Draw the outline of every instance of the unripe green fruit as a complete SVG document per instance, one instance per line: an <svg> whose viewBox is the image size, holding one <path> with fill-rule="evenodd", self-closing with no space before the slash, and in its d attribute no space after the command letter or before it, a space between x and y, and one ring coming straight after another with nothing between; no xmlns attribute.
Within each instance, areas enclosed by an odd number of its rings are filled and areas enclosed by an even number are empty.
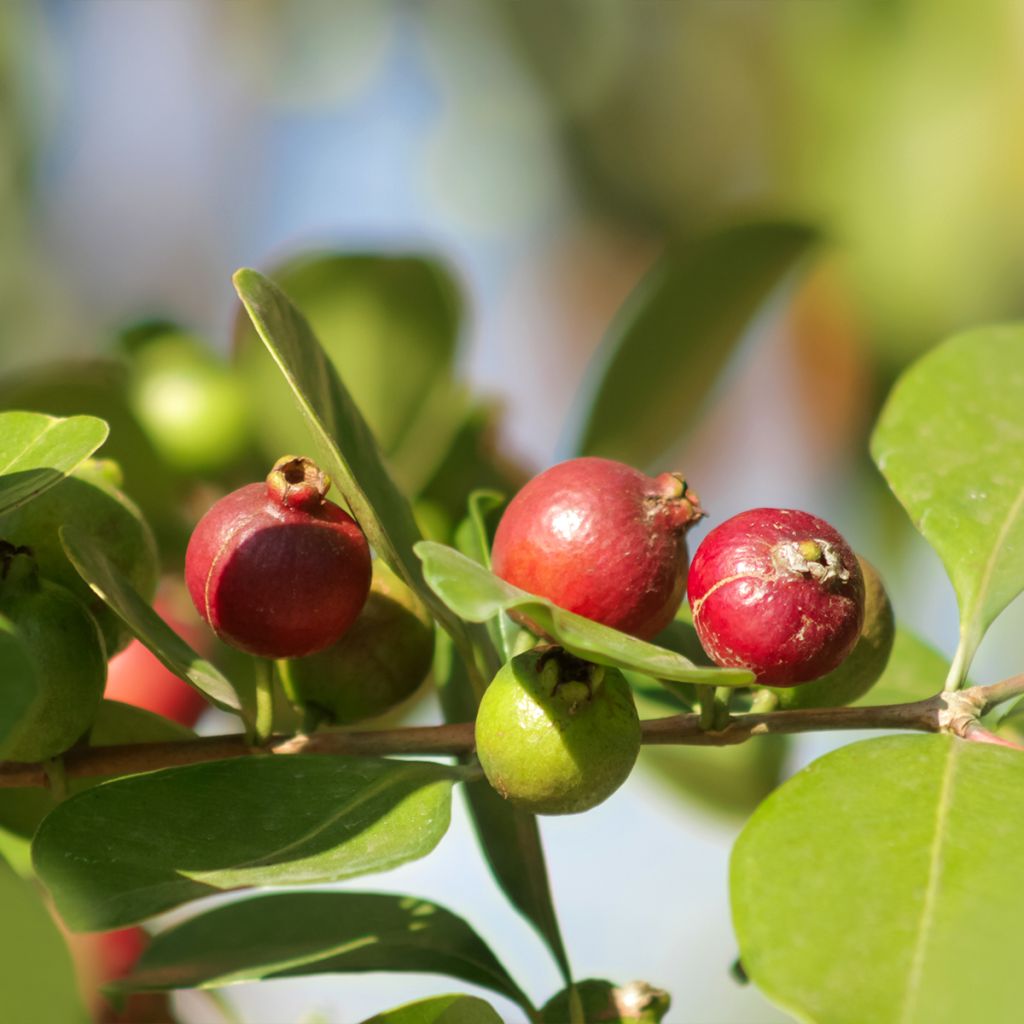
<svg viewBox="0 0 1024 1024"><path fill-rule="evenodd" d="M238 377L199 340L182 332L172 331L144 339L133 349L129 397L132 409L152 444L168 465L186 474L212 473L232 465L244 454L249 444L249 413L244 389Z"/></svg>
<svg viewBox="0 0 1024 1024"><path fill-rule="evenodd" d="M27 504L0 518L0 538L12 544L30 548L43 576L65 587L83 602L100 627L108 656L115 654L130 642L133 636L123 623L84 582L65 555L59 536L60 526L71 524L87 534L147 602L153 599L158 579L159 565L156 544L151 531L136 505L118 489L119 468L109 460L88 460L64 480Z"/></svg>
<svg viewBox="0 0 1024 1024"><path fill-rule="evenodd" d="M863 575L865 587L865 618L860 634L852 651L840 665L826 675L808 683L789 688L772 690L779 698L778 709L791 709L821 707L836 707L851 704L865 695L883 674L891 653L895 636L895 620L891 604L882 581L876 569L863 557L857 555Z"/></svg>
<svg viewBox="0 0 1024 1024"><path fill-rule="evenodd" d="M572 656L556 646L531 650L510 660L494 677L480 704L476 722L476 750L487 779L501 795L523 809L540 814L564 814L584 811L606 800L629 776L640 749L641 734L637 711L627 683L619 670L593 665Z"/></svg>
<svg viewBox="0 0 1024 1024"><path fill-rule="evenodd" d="M316 654L282 662L282 673L286 686L299 700L332 724L348 724L381 715L411 695L421 684L430 670L433 652L434 636L432 621L425 607L405 584L381 561L374 562L371 588L367 601L355 622L334 645Z"/></svg>
<svg viewBox="0 0 1024 1024"><path fill-rule="evenodd" d="M11 624L32 667L38 694L30 709L0 748L0 760L34 762L53 757L68 749L89 728L99 708L106 677L106 657L98 625L80 601L65 588L40 577L33 559L24 554L15 554L3 560L3 578L0 582L0 614Z"/></svg>

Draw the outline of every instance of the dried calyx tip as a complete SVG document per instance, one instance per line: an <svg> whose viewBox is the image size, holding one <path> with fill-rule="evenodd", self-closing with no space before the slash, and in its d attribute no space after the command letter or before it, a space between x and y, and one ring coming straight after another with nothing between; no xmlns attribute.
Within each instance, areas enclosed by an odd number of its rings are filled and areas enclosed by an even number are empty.
<svg viewBox="0 0 1024 1024"><path fill-rule="evenodd" d="M701 506L699 497L695 491L690 488L683 474L676 472L665 472L655 478L660 498L673 504L680 527L688 528L707 515Z"/></svg>
<svg viewBox="0 0 1024 1024"><path fill-rule="evenodd" d="M558 646L550 646L545 648L537 663L537 671L541 674L544 688L549 695L553 696L557 693L559 697L571 705L570 711L591 698L603 681L604 675L603 667L574 656Z"/></svg>
<svg viewBox="0 0 1024 1024"><path fill-rule="evenodd" d="M850 573L844 564L840 553L834 544L825 540L808 538L800 541L791 541L777 545L772 552L776 565L789 572L811 577L823 583L849 581Z"/></svg>
<svg viewBox="0 0 1024 1024"><path fill-rule="evenodd" d="M266 479L268 490L273 498L280 504L288 508L311 509L318 507L323 501L330 488L330 480L310 458L288 455L277 460Z"/></svg>

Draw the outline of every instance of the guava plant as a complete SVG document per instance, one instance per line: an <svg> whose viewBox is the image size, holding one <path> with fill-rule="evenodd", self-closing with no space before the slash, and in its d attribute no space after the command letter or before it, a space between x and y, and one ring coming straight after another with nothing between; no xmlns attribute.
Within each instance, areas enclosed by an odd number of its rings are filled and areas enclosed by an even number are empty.
<svg viewBox="0 0 1024 1024"><path fill-rule="evenodd" d="M1016 1020L1016 868L1024 854L1024 831L1012 809L1024 788L1024 749L1016 742L1024 676L973 686L967 674L988 626L1024 587L1024 328L980 328L940 344L897 381L875 426L870 449L885 480L946 566L959 598L961 631L952 665L896 623L883 578L842 536L852 525L792 509L752 509L714 527L689 560L686 531L704 512L686 478L656 458L690 424L697 397L665 386L650 358L676 359L689 322L725 346L802 249L798 232L770 225L716 238L695 286L677 266L659 266L617 321L579 427L575 456L528 481L483 445L492 414L452 382L442 324L451 321L451 292L426 263L396 258L392 283L425 301L423 346L410 342L419 324L381 303L366 329L416 352L419 386L381 395L375 357L332 352L366 323L328 301L310 304L315 331L280 287L251 269L233 278L245 314L236 333L237 374L259 380L259 406L278 417L283 388L305 428L304 442L248 457L277 437L263 416L230 468L201 459L202 480L184 494L192 540L163 552L163 565L184 568L193 602L212 630L201 654L150 605L158 571L140 510L113 483L97 483L86 462L108 437L102 418L21 410L0 413L0 838L11 867L0 866L8 922L37 936L56 978L45 994L56 1020L85 1019L68 977L71 962L46 905L72 933L132 935L133 962L106 975L107 1019L144 1020L138 998L262 979L371 971L430 972L502 996L524 1022L691 1021L686 997L644 980L575 978L558 926L535 815L584 813L620 788L645 747L690 747L736 772L735 749L767 750L794 732L877 729L896 734L848 743L784 782L751 758L759 802L733 848L730 887L740 975L801 1021L921 1023ZM561 992L540 992L513 974L467 921L421 895L324 888L427 856L445 836L454 789L465 794L483 855L510 904L531 923L565 979ZM210 705L238 719L237 731L199 738L184 725L101 695L106 662L129 636ZM465 992L380 1011L374 1022L499 1021L486 999ZM372 304L380 261L336 257L283 270L298 294L342 265L345 287ZM445 722L411 728L401 718L429 672ZM143 942L129 929L183 908L186 916ZM611 399L627 375L644 405L619 411ZM718 357L686 377L686 388L710 387ZM67 501L80 481L101 491L103 500ZM339 366L370 382L352 397ZM128 372L121 398L147 393ZM6 999L19 1015L17 971Z"/></svg>

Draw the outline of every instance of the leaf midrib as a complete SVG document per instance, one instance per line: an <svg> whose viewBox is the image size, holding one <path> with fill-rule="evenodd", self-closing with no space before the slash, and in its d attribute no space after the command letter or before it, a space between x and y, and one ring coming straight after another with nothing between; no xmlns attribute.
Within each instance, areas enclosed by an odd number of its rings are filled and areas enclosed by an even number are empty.
<svg viewBox="0 0 1024 1024"><path fill-rule="evenodd" d="M934 834L929 852L928 881L922 905L922 910L911 960L910 969L900 1021L904 1024L908 1024L912 1021L924 968L926 947L932 926L938 899L939 880L942 872L942 855L947 821L952 800L953 780L960 740L951 739L939 792Z"/></svg>

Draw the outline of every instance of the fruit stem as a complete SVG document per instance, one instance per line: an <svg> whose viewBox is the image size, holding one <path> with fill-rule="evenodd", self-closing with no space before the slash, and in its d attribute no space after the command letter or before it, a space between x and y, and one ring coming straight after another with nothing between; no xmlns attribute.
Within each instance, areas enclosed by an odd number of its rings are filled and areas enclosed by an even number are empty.
<svg viewBox="0 0 1024 1024"><path fill-rule="evenodd" d="M255 718L252 739L256 746L266 744L273 732L273 697L274 663L269 659L258 658L254 660L255 708Z"/></svg>

